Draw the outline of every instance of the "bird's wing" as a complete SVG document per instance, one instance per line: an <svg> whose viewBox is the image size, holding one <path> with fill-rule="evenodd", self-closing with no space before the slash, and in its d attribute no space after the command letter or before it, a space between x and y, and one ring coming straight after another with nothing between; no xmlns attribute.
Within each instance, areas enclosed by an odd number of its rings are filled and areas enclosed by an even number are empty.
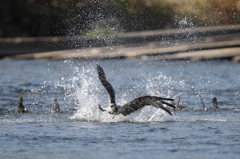
<svg viewBox="0 0 240 159"><path fill-rule="evenodd" d="M164 100L173 101L175 100L171 98L166 98L155 96L142 96L149 99L152 99L154 101L160 101L160 102L169 106L173 108L176 108L174 105L164 101Z"/></svg>
<svg viewBox="0 0 240 159"><path fill-rule="evenodd" d="M173 101L175 100L171 98L167 98L155 96L143 96L138 98L143 99L147 101L160 101L162 103L174 108L176 108L174 105L164 101L164 100Z"/></svg>
<svg viewBox="0 0 240 159"><path fill-rule="evenodd" d="M176 108L176 106L174 106L174 105L161 100L162 103L167 105L173 108Z"/></svg>
<svg viewBox="0 0 240 159"><path fill-rule="evenodd" d="M118 108L119 109L119 113L123 114L125 116L130 114L142 108L147 105L153 105L155 107L160 108L167 112L168 114L172 115L172 113L166 108L159 103L155 102L157 101L162 102L160 103L165 104L169 106L176 107L172 105L159 99L163 99L161 97L149 96L140 96L142 97L138 97L130 101L123 105Z"/></svg>
<svg viewBox="0 0 240 159"><path fill-rule="evenodd" d="M160 108L165 111L170 115L171 115L173 114L169 111L171 110L169 110L162 105L161 104L157 104L154 102L151 104L157 106ZM162 102L162 101L161 100L161 102ZM165 104L165 103L164 102L164 104Z"/></svg>
<svg viewBox="0 0 240 159"><path fill-rule="evenodd" d="M104 86L108 93L109 94L111 103L116 104L115 101L115 94L114 90L112 86L106 79L106 78L103 68L99 65L97 65L97 69L98 77L102 85Z"/></svg>
<svg viewBox="0 0 240 159"><path fill-rule="evenodd" d="M134 99L121 106L118 108L120 113L124 115L125 116L130 114L138 110L147 105L150 105L143 99L145 98L137 97L139 98L134 98Z"/></svg>
<svg viewBox="0 0 240 159"><path fill-rule="evenodd" d="M163 100L174 101L174 99L170 98L158 97L157 96L158 100ZM155 95L154 97L156 97Z"/></svg>

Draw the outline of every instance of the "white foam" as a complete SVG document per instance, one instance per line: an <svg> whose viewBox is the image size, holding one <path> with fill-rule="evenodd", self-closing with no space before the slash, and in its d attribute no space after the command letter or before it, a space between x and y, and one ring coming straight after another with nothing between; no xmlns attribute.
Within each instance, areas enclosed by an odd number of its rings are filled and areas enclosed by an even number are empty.
<svg viewBox="0 0 240 159"><path fill-rule="evenodd" d="M69 119L76 120L84 121L109 122L152 122L185 121L228 121L233 119L217 116L212 117L211 113L207 115L202 115L191 113L180 113L174 112L175 116L171 116L162 110L161 109L157 109L151 106L144 107L143 109L135 112L127 116L118 115L113 120L111 115L105 112L101 112L98 108L98 103L105 107L109 104L109 96L106 90L101 84L98 79L96 70L95 65L88 65L86 66L74 66L72 70L73 71L72 76L64 80L67 84L61 83L61 86L66 90L71 90L66 93L66 100L72 101L77 110ZM143 80L145 81L140 81L141 89L149 95L153 95L165 97L174 97L172 85L179 87L184 87L187 85L183 82L175 81L161 73L159 74ZM133 90L129 91L127 90L124 92L116 95L117 104L123 104L132 99L133 98L131 93L135 91ZM138 87L133 89L139 89Z"/></svg>
<svg viewBox="0 0 240 159"><path fill-rule="evenodd" d="M98 80L97 75L95 68L91 67L87 69L83 67L78 73L79 78L78 81L72 81L74 82L78 82L80 86L76 88L76 92L75 97L77 100L77 112L70 119L75 119L87 121L110 122L133 122L156 121L162 121L169 120L171 117L162 110L149 106L146 107L125 117L122 115L118 115L113 120L111 115L105 112L101 112L98 108L98 103L104 106L108 105L109 101L109 97L106 91L103 87ZM155 92L151 92L152 85L156 85L156 83L152 84L152 81L148 81L146 86L147 92L151 95L155 94L160 95L160 92L153 90ZM120 102L118 98L119 104L123 104L128 101L120 96ZM127 96L126 93L122 96ZM155 77L158 78L160 77Z"/></svg>

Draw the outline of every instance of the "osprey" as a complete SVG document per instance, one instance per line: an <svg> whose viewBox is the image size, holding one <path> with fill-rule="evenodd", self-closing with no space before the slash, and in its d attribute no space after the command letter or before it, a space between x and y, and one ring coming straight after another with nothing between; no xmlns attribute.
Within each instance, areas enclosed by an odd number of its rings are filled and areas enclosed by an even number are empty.
<svg viewBox="0 0 240 159"><path fill-rule="evenodd" d="M168 98L164 98L156 96L142 96L135 98L132 100L121 106L118 106L115 101L115 93L113 88L111 84L107 81L103 68L99 65L97 65L97 69L98 77L102 85L104 86L108 93L110 97L110 103L109 107L105 108L102 108L100 104L98 105L100 110L102 111L106 111L113 116L113 118L117 115L121 114L125 116L126 116L144 107L144 106L151 105L157 108L159 108L165 111L170 115L172 115L172 113L166 108L162 105L164 104L173 108L177 108L175 106L171 104L164 101L165 100L169 101L173 101L175 99Z"/></svg>

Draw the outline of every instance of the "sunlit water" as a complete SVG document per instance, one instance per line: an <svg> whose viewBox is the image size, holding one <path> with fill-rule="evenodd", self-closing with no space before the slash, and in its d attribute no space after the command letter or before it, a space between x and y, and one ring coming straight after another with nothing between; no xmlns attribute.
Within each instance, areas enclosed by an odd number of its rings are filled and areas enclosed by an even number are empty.
<svg viewBox="0 0 240 159"><path fill-rule="evenodd" d="M25 60L12 61L0 60L0 142L0 158L233 158L240 158L240 92L240 64L227 61L193 62L179 61L175 62L153 61L123 60L85 61L47 61ZM148 106L126 117L120 115L112 119L110 115L97 109L97 105L107 106L109 102L109 96L98 80L96 70L96 64L100 64L104 68L107 78L112 84L116 92L116 100L118 104L122 104L137 96L152 95L174 98L176 102L180 95L182 105L191 109L173 112L173 117L161 110ZM17 106L17 101L20 94L23 98L25 107L31 112L27 114L15 114L14 111ZM52 112L53 97L57 98L63 113L56 114ZM211 97L217 97L220 110L211 110ZM207 110L203 111L199 94L201 95Z"/></svg>

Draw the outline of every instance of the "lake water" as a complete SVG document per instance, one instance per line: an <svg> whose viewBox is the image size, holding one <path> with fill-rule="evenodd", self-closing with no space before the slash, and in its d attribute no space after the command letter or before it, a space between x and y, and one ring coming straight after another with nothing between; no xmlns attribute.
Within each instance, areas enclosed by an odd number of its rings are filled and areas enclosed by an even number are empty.
<svg viewBox="0 0 240 159"><path fill-rule="evenodd" d="M226 61L191 62L183 61L152 61L130 60L75 61L69 60L56 61L42 60L0 60L0 140L0 158L110 158L211 158L227 158L236 159L240 158L240 72L240 64ZM123 104L137 96L152 95L174 98L176 102L179 95L181 99L180 104L189 108L173 112L173 117L159 109L148 106L126 117L120 115L112 119L110 115L104 112L100 112L97 105L107 106L109 102L109 96L98 80L96 70L96 64L100 64L104 68L107 78L115 89L117 104ZM31 112L27 114L15 114L14 111L17 106L17 101L20 94L23 98L24 106ZM63 113L55 114L51 112L54 97L56 97ZM212 110L211 97L217 97L219 109ZM207 110L203 110L201 101L198 95L200 94Z"/></svg>

